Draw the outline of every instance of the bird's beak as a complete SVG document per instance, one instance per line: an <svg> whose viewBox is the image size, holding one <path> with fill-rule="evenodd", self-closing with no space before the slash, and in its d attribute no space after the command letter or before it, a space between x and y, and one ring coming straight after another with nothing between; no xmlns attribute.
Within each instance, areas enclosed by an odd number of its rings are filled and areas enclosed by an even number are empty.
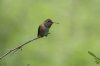
<svg viewBox="0 0 100 66"><path fill-rule="evenodd" d="M57 22L52 22L56 24L61 24Z"/></svg>

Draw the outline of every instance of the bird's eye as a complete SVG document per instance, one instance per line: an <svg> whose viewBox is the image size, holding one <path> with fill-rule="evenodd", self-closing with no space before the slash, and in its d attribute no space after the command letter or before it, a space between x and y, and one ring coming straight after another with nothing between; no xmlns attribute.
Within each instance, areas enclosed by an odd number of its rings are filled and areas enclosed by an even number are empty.
<svg viewBox="0 0 100 66"><path fill-rule="evenodd" d="M51 22L51 20L48 20L48 22Z"/></svg>

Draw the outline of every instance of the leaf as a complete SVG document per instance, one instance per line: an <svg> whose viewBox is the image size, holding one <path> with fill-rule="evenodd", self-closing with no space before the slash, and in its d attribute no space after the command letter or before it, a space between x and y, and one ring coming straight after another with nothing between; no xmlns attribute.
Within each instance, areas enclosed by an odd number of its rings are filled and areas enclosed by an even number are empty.
<svg viewBox="0 0 100 66"><path fill-rule="evenodd" d="M96 57L96 55L89 51L88 52L91 56Z"/></svg>
<svg viewBox="0 0 100 66"><path fill-rule="evenodd" d="M88 52L89 54L94 57L96 64L99 64L100 62L100 58L99 58L93 53L89 51Z"/></svg>

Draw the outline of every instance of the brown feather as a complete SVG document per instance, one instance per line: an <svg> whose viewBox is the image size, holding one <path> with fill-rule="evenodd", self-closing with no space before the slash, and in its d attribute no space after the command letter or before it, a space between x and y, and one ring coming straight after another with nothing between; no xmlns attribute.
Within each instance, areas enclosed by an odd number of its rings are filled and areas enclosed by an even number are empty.
<svg viewBox="0 0 100 66"><path fill-rule="evenodd" d="M43 37L45 33L45 28L44 24L41 24L38 29L38 37Z"/></svg>

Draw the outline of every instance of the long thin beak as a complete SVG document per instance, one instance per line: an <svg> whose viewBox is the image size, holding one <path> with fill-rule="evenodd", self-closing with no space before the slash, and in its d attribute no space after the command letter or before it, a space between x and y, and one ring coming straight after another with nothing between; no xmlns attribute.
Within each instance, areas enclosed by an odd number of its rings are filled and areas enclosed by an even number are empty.
<svg viewBox="0 0 100 66"><path fill-rule="evenodd" d="M52 22L56 24L61 24L57 22Z"/></svg>

